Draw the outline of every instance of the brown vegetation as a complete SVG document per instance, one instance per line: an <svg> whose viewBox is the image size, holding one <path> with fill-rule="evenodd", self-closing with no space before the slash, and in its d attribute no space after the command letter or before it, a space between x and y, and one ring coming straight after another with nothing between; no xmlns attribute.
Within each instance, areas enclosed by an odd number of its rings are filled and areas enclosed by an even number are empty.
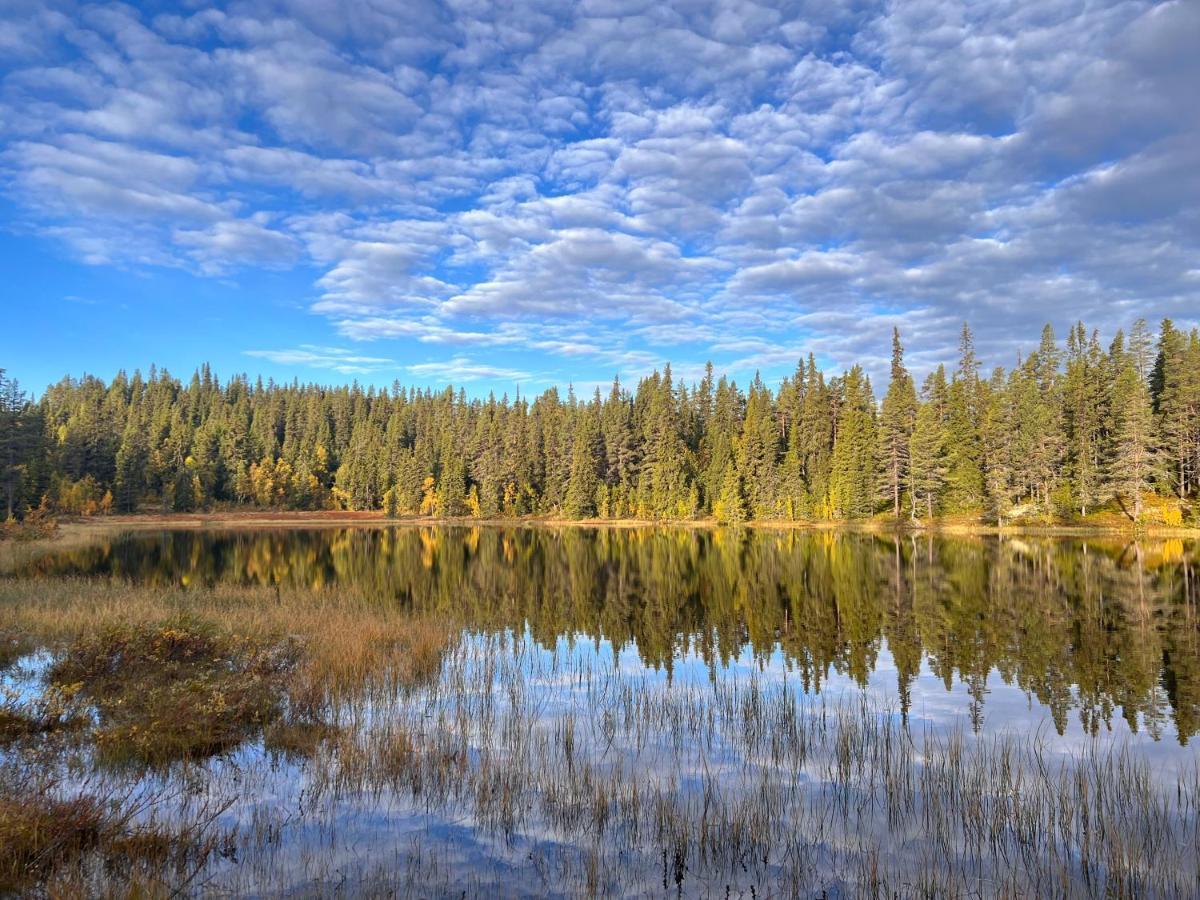
<svg viewBox="0 0 1200 900"><path fill-rule="evenodd" d="M86 897L112 893L119 886L121 896L167 897L173 894L172 885L185 885L218 845L218 837L207 829L218 810L209 810L188 826L171 829L143 820L150 809L150 802L86 787L70 789L53 778L10 765L0 769L0 895L45 895L57 897Z"/></svg>

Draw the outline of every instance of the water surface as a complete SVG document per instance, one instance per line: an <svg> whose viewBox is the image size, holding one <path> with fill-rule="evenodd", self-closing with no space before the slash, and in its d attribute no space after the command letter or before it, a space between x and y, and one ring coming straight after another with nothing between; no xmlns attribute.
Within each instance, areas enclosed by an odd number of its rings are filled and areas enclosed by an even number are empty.
<svg viewBox="0 0 1200 900"><path fill-rule="evenodd" d="M397 528L132 532L40 559L21 575L43 578L94 577L189 591L225 583L320 591L340 586L462 627L433 682L409 693L375 694L336 713L353 739L310 760L282 759L251 743L187 775L205 796L229 800L218 824L240 830L241 850L209 866L193 884L234 894L389 892L404 894L757 896L970 891L982 896L1035 891L1061 877L1068 895L1127 893L1168 896L1195 889L1196 810L1184 785L1200 759L1190 741L1200 723L1200 632L1195 543L887 536L829 533L671 529ZM1088 835L1103 823L1107 801L1136 840L1094 861ZM1026 817L1005 811L1025 784L1035 785ZM1010 764L1037 773L1029 782L1012 780ZM1160 791L1180 805L1138 803ZM1054 794L1073 797L1067 822ZM1023 834L1021 823L1045 820L1046 828ZM1097 783L1112 788L1107 800L1089 793Z"/></svg>
<svg viewBox="0 0 1200 900"><path fill-rule="evenodd" d="M563 639L610 648L608 652L669 675L683 669L693 678L749 664L795 678L810 693L853 687L891 696L903 712L919 701L929 713L969 715L972 725L1036 722L1047 716L1055 731L1130 732L1186 743L1200 725L1200 630L1197 618L1197 545L1176 540L1140 542L1045 539L882 537L864 534L666 529L396 528L131 532L37 561L29 570L45 576L107 576L142 584L199 587L223 583L321 588L341 584L370 591L381 602L452 615L474 629L515 629L550 649Z"/></svg>

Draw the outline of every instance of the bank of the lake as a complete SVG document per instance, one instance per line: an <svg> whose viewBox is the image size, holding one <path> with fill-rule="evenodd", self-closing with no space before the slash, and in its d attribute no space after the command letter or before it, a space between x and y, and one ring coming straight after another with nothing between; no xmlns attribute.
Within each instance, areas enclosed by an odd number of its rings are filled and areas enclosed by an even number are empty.
<svg viewBox="0 0 1200 900"><path fill-rule="evenodd" d="M959 535L1002 534L1077 537L1107 534L1134 534L1149 537L1200 537L1200 526L1137 523L1118 515L1064 521L1020 520L1000 525L983 519L964 516L931 520L883 517L859 520L797 520L775 519L749 520L734 525L711 518L671 519L631 518L595 518L573 519L553 516L489 517L387 516L381 511L359 511L341 510L307 511L246 509L172 513L140 513L85 517L61 516L57 521L64 533L124 529L234 528L347 526L464 525L522 527L642 528L647 527L698 528L739 527L765 529L925 532Z"/></svg>

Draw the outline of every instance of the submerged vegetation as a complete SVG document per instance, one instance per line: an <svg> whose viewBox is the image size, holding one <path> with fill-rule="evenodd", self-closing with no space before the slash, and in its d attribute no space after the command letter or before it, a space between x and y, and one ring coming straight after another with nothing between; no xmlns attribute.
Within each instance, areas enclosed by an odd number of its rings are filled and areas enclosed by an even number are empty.
<svg viewBox="0 0 1200 900"><path fill-rule="evenodd" d="M698 383L684 384L666 367L629 389L618 382L587 399L552 388L535 397L468 399L465 392L262 383L240 376L223 383L205 366L185 384L163 371L61 381L32 403L0 372L0 494L12 515L33 507L79 515L135 511L149 504L165 512L234 505L273 508L383 510L389 515L491 518L537 515L571 519L861 520L984 519L995 522L1196 525L1200 475L1200 333L1185 334L1165 319L1155 342L1143 320L1105 347L1079 323L1062 347L1051 331L1010 371L982 372L966 327L956 365L935 367L918 390L895 335L889 384L880 403L862 366L828 378L811 356L773 392L757 375L746 389L708 369Z"/></svg>

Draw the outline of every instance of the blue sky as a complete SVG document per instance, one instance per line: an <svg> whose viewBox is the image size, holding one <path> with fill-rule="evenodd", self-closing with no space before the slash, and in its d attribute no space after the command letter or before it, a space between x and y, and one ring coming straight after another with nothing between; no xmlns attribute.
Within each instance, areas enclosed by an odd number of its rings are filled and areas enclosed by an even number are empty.
<svg viewBox="0 0 1200 900"><path fill-rule="evenodd" d="M1139 316L1195 324L1200 304L1200 2L960 2L956 0L783 2L594 0L532 3L247 0L208 10L193 4L90 5L16 0L0 7L0 259L5 328L0 365L36 392L61 375L163 365L184 376L206 359L223 375L238 371L302 380L465 385L470 392L632 380L667 361L689 379L711 358L719 370L777 380L811 350L830 369L860 361L882 378L893 325L901 327L914 370L954 356L961 321L971 322L985 362L1009 365L1049 320L1061 334L1078 318L1110 335Z"/></svg>

